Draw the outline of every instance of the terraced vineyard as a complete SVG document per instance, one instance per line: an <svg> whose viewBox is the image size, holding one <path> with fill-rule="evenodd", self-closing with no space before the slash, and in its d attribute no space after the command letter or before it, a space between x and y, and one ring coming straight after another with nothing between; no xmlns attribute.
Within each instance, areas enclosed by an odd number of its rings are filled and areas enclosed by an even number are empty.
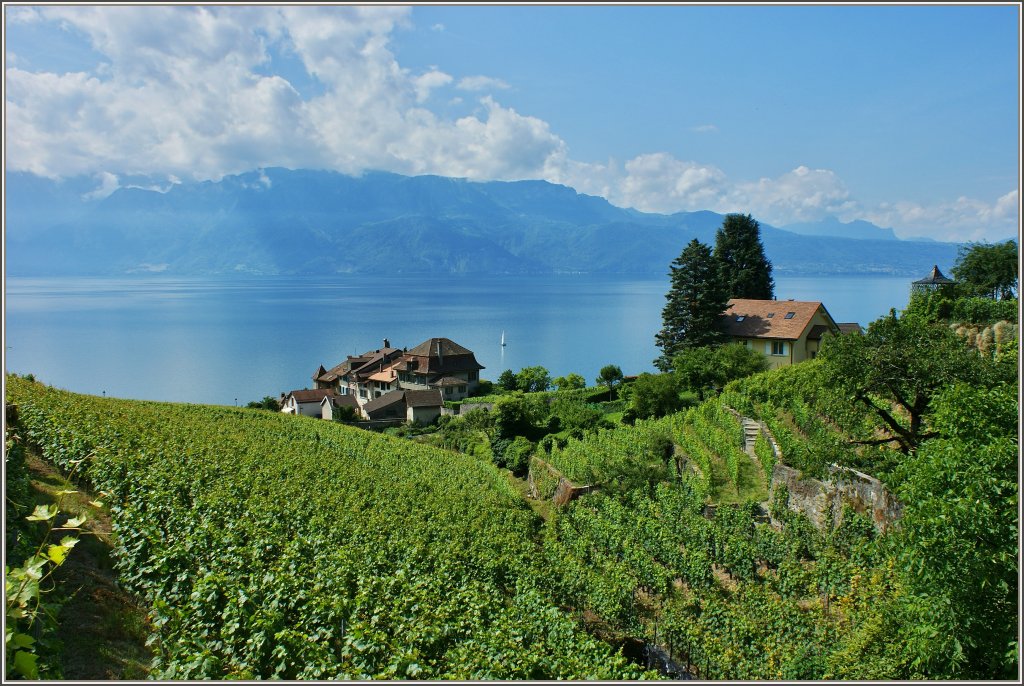
<svg viewBox="0 0 1024 686"><path fill-rule="evenodd" d="M114 518L121 583L144 597L153 608L157 659L153 675L162 678L453 678L464 679L631 678L641 673L607 645L584 633L546 592L545 570L535 565L537 520L498 470L478 460L328 423L251 410L114 400L77 395L8 377L8 401L17 403L24 428L48 459L66 469L84 460L79 472L107 497Z"/></svg>

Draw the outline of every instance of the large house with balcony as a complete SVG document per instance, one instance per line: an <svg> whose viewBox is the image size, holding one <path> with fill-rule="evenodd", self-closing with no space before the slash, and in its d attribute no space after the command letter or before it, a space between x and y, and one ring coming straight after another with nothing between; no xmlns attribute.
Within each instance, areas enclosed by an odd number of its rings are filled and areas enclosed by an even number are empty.
<svg viewBox="0 0 1024 686"><path fill-rule="evenodd" d="M346 360L328 370L321 365L313 375L314 387L318 389L328 389L342 396L354 396L362 412L366 416L366 405L395 391L437 391L430 398L455 401L465 399L479 386L480 372L484 367L477 362L473 352L446 338L431 338L410 349L394 348L386 338L383 347L355 356L348 356ZM413 394L408 396L419 401L429 396Z"/></svg>
<svg viewBox="0 0 1024 686"><path fill-rule="evenodd" d="M730 299L723 315L725 331L732 342L739 343L763 353L769 361L769 368L778 368L814 358L819 350L823 336L830 334L840 334L861 330L857 323L836 323L821 302L815 301Z"/></svg>

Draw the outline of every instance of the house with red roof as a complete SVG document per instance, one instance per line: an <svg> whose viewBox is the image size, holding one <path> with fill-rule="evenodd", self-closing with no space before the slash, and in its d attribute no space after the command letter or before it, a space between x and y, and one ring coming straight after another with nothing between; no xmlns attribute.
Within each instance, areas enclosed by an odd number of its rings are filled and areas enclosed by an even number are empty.
<svg viewBox="0 0 1024 686"><path fill-rule="evenodd" d="M837 324L822 303L817 301L730 299L723 315L725 330L732 342L739 343L764 354L768 360L770 368L778 368L814 358L819 350L823 336L861 330L857 323Z"/></svg>

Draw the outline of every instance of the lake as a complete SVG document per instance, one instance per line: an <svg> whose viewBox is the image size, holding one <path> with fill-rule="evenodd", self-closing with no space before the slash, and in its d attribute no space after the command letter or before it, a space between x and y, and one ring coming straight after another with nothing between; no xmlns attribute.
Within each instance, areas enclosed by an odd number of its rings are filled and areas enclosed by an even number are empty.
<svg viewBox="0 0 1024 686"><path fill-rule="evenodd" d="M321 363L328 369L348 356L380 347L385 337L396 347L412 347L431 337L447 337L472 350L485 369L481 378L495 380L503 370L542 364L556 377L576 371L592 383L602 365L617 364L628 375L654 370L653 361L659 352L654 344L669 277L570 275L469 277L409 275L395 276L333 276L325 277L266 277L232 280L205 278L41 279L8 277L5 282L5 370L32 374L42 382L77 392L126 398L231 405L310 386L313 373ZM775 276L777 299L821 300L836 321L865 324L907 304L912 277L883 276L797 277ZM504 331L507 346L499 345Z"/></svg>

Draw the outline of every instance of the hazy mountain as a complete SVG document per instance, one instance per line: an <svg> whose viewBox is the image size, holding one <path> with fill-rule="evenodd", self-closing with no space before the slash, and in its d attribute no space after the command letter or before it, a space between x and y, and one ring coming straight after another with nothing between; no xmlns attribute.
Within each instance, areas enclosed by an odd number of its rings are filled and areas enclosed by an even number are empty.
<svg viewBox="0 0 1024 686"><path fill-rule="evenodd" d="M723 215L705 211L662 215L615 207L601 198L580 194L570 188L541 181L479 183L434 176L409 177L378 172L356 177L325 171L269 169L206 182L177 184L165 192L122 187L103 199L85 199L96 183L84 179L56 182L22 173L7 173L5 235L9 275L112 275L155 271L175 275L225 274L436 273L507 273L602 272L663 274L692 237L711 244ZM956 259L957 244L898 240L891 233L862 221L844 225L844 237L804 235L762 224L762 239L776 272L811 274L866 273L922 276L935 264L948 270Z"/></svg>
<svg viewBox="0 0 1024 686"><path fill-rule="evenodd" d="M827 236L858 239L879 240L899 240L892 228L882 228L872 223L861 220L856 220L846 223L840 221L833 215L820 221L814 222L790 224L779 228L802 235Z"/></svg>

